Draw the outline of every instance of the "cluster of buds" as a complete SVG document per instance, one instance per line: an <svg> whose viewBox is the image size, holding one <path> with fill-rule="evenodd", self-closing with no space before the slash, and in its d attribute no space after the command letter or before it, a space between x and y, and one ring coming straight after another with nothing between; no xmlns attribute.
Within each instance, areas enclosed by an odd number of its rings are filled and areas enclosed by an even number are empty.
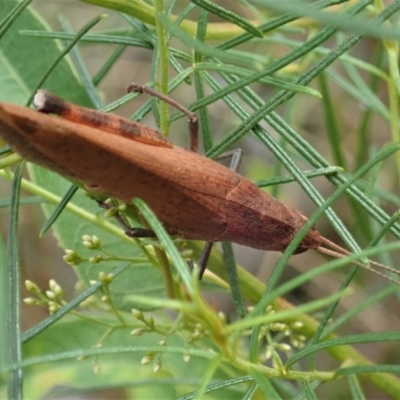
<svg viewBox="0 0 400 400"><path fill-rule="evenodd" d="M154 359L153 368L153 372L155 373L159 371L161 369L162 365L161 354L150 351L146 353L146 355L142 358L141 363L143 365L147 365L151 363ZM156 360L155 358L156 356Z"/></svg>
<svg viewBox="0 0 400 400"><path fill-rule="evenodd" d="M25 280L25 286L28 291L36 297L28 297L23 300L25 304L30 305L38 305L43 306L48 308L50 314L53 314L61 308L64 304L63 295L63 291L61 287L54 279L50 279L49 284L49 289L44 292L33 282L29 280Z"/></svg>
<svg viewBox="0 0 400 400"><path fill-rule="evenodd" d="M105 285L108 285L112 283L114 279L114 275L112 273L106 274L105 272L101 271L100 271L98 275L98 280ZM94 282L96 282L95 280ZM92 281L91 282L92 284Z"/></svg>
<svg viewBox="0 0 400 400"><path fill-rule="evenodd" d="M99 238L97 236L93 235L83 235L82 238L82 242L84 246L85 247L90 250L100 249L101 247L101 242Z"/></svg>
<svg viewBox="0 0 400 400"><path fill-rule="evenodd" d="M155 322L153 317L144 315L141 311L136 309L132 309L132 313L136 320L143 322L146 325L135 329L131 331L131 335L136 336L140 336L145 333L153 331L154 329Z"/></svg>
<svg viewBox="0 0 400 400"><path fill-rule="evenodd" d="M100 271L98 275L98 280L91 280L88 282L92 285L97 284L95 283L101 282L103 285L103 289L104 291L105 287L112 283L114 279L114 275L112 273L108 273L108 274L102 271ZM107 290L106 290L105 294L102 295L101 300L104 303L110 303L110 297Z"/></svg>
<svg viewBox="0 0 400 400"><path fill-rule="evenodd" d="M273 365L280 369L282 363L280 360L279 353L286 353L290 351L294 348L299 349L303 347L307 337L297 332L303 328L303 324L300 320L288 323L284 322L273 322L262 326L259 335L259 340L265 339L268 342L264 353L260 361L265 361L272 358ZM274 314L275 312L272 306L268 306L265 311L266 314Z"/></svg>
<svg viewBox="0 0 400 400"><path fill-rule="evenodd" d="M196 323L189 340L188 343L194 342L199 340L203 338L207 333L207 331L206 331L201 323Z"/></svg>
<svg viewBox="0 0 400 400"><path fill-rule="evenodd" d="M84 247L90 250L101 250L101 242L99 238L97 236L93 235L83 235L82 238L82 243ZM98 254L89 258L89 262L92 264L97 264L104 259L103 255L102 254Z"/></svg>
<svg viewBox="0 0 400 400"><path fill-rule="evenodd" d="M133 329L131 332L131 335L136 336L140 336L147 332L154 331L155 323L154 318L150 316L144 314L140 310L132 309L132 313L135 319L145 324L145 326ZM150 351L142 358L141 363L143 365L147 365L154 361L153 366L153 370L156 374L162 367L162 353L159 353ZM166 346L166 339L164 338L159 341L159 346Z"/></svg>
<svg viewBox="0 0 400 400"><path fill-rule="evenodd" d="M78 253L73 250L67 249L65 251L65 256L64 254L63 259L67 264L75 266L79 264L82 260Z"/></svg>
<svg viewBox="0 0 400 400"><path fill-rule="evenodd" d="M109 198L108 198L101 204L102 208L106 208L105 214L104 214L106 218L112 218L116 216L118 214L123 213L125 212L127 207L126 204L115 199Z"/></svg>
<svg viewBox="0 0 400 400"><path fill-rule="evenodd" d="M93 235L82 235L82 243L84 247L90 250L101 250L101 241L97 236ZM67 264L75 266L79 264L83 261L85 261L88 259L82 258L75 250L66 249L63 259ZM103 254L99 254L89 257L88 261L93 264L97 264L104 259Z"/></svg>

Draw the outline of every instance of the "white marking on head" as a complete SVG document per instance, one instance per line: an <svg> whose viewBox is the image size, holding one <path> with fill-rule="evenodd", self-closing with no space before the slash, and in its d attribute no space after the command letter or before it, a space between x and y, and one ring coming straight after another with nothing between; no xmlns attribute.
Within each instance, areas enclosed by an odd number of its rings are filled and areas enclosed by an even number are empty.
<svg viewBox="0 0 400 400"><path fill-rule="evenodd" d="M40 110L44 109L46 101L46 94L44 90L38 90L35 95L33 99L33 103L34 107L38 110Z"/></svg>

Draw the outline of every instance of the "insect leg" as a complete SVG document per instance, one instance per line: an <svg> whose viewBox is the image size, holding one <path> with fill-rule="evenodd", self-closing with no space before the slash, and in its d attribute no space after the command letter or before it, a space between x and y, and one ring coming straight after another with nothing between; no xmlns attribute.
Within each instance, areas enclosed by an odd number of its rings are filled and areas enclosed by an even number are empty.
<svg viewBox="0 0 400 400"><path fill-rule="evenodd" d="M137 228L131 227L122 215L118 212L114 215L114 217L118 223L123 229L125 233L128 237L135 238L156 237L155 233L151 230L142 228ZM99 207L108 210L112 208L112 206L106 203L101 201L97 201Z"/></svg>
<svg viewBox="0 0 400 400"><path fill-rule="evenodd" d="M125 229L125 233L128 237L135 238L141 238L156 237L155 233L151 230L140 228L135 228L129 227L126 231Z"/></svg>
<svg viewBox="0 0 400 400"><path fill-rule="evenodd" d="M223 153L216 158L217 161L225 160L230 158L230 162L229 169L235 172L238 170L243 156L243 150L241 149L235 149Z"/></svg>
<svg viewBox="0 0 400 400"><path fill-rule="evenodd" d="M136 83L132 83L127 89L128 93L135 91L142 93L146 93L166 102L187 116L188 120L190 138L190 142L189 147L191 151L198 152L199 142L199 136L198 132L199 128L198 123L198 119L197 115L171 98L145 85L140 85Z"/></svg>
<svg viewBox="0 0 400 400"><path fill-rule="evenodd" d="M198 262L199 274L199 280L201 280L207 266L207 265L209 258L214 242L206 242L205 246L201 254Z"/></svg>

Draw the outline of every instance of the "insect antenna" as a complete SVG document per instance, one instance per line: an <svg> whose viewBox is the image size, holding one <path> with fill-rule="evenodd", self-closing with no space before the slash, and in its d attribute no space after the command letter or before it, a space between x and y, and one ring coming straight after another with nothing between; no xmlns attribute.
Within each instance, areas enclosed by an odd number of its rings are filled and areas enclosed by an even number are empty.
<svg viewBox="0 0 400 400"><path fill-rule="evenodd" d="M330 256L336 258L345 258L343 257L355 255L333 242L323 237L322 238L322 244L328 247L319 246L315 249L319 252ZM367 261L372 265L370 267L358 261L353 260L352 263L369 271L374 273L399 286L400 286L400 282L396 281L396 280L373 268L372 267L378 268L395 274L400 276L400 271L375 261L369 260Z"/></svg>

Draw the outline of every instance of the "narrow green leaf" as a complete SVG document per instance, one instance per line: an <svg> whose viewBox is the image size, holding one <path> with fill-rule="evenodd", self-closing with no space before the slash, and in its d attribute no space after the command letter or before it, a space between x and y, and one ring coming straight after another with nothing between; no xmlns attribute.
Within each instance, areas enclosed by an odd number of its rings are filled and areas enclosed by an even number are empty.
<svg viewBox="0 0 400 400"><path fill-rule="evenodd" d="M35 90L33 91L26 104L29 106L37 90L42 87L44 83L56 67L61 61L71 50L80 39L83 36L91 29L103 19L107 16L105 15L99 15L93 19L88 23L76 34L74 38L65 48L54 61L44 74L37 84Z"/></svg>
<svg viewBox="0 0 400 400"><path fill-rule="evenodd" d="M71 57L80 80L84 87L86 92L90 98L96 109L103 107L103 102L100 96L97 92L94 85L84 61L79 51L77 46L73 46L69 53ZM72 27L67 19L62 15L59 16L60 23L63 29L68 33L74 34ZM83 32L87 32L95 25L93 22L93 25L89 23L89 26L85 29L83 27ZM84 35L80 35L81 38Z"/></svg>
<svg viewBox="0 0 400 400"><path fill-rule="evenodd" d="M235 64L250 65L254 66L258 64L258 59L253 58L249 52L249 56L240 56L233 53L228 52L217 49L207 45L197 40L190 36L181 29L171 22L168 18L163 15L157 14L157 19L162 23L166 30L167 30L181 41L201 54L216 57L221 60L226 62L230 62Z"/></svg>
<svg viewBox="0 0 400 400"><path fill-rule="evenodd" d="M240 290L240 285L236 268L236 263L233 250L232 244L229 242L222 242L223 255L225 264L228 272L229 279L229 283L231 288L231 292L236 312L239 318L243 318L246 313L244 302Z"/></svg>
<svg viewBox="0 0 400 400"><path fill-rule="evenodd" d="M63 197L61 201L54 211L52 215L47 220L40 232L40 236L43 236L51 227L58 217L63 211L65 207L72 198L78 189L78 186L72 184L70 188Z"/></svg>
<svg viewBox="0 0 400 400"><path fill-rule="evenodd" d="M154 214L146 204L139 198L133 199L133 203L138 209L144 217L163 245L166 252L170 255L172 263L186 287L189 293L193 293L193 289L194 290L191 276L189 272L187 264L184 262L172 240L167 233L162 225Z"/></svg>
<svg viewBox="0 0 400 400"><path fill-rule="evenodd" d="M263 38L263 32L250 23L244 18L208 0L191 0L191 2L196 4L200 7L220 17L220 18L237 25L252 35L258 37Z"/></svg>
<svg viewBox="0 0 400 400"><path fill-rule="evenodd" d="M22 177L23 165L19 165L16 170L13 182L8 234L7 267L7 291L8 295L7 308L8 312L6 321L7 327L7 341L9 345L7 352L9 365L16 365L20 363L22 359L21 347L20 316L20 274L18 236L18 225L19 203L21 181ZM8 374L8 381L7 390L9 399L17 400L23 397L22 391L23 377L21 368L12 368Z"/></svg>
<svg viewBox="0 0 400 400"><path fill-rule="evenodd" d="M302 93L310 95L318 98L322 98L322 95L317 90L299 85L293 84L293 83L271 77L263 77L258 81L276 88L297 93ZM198 70L218 71L239 76L250 76L253 72L253 71L242 68L235 66L223 64L208 62L201 62L195 64L195 71Z"/></svg>
<svg viewBox="0 0 400 400"><path fill-rule="evenodd" d="M8 304L10 295L8 284L8 276L9 272L7 268L7 252L5 243L4 243L2 235L0 233L0 300L0 304L4 305ZM6 323L2 323L0 326L0 370L7 370L7 366L9 362L9 355L8 353L10 348L9 344L8 331L8 327ZM7 321L8 311L6 307L0 307L0 321Z"/></svg>
<svg viewBox="0 0 400 400"><path fill-rule="evenodd" d="M358 378L356 375L349 375L348 378L349 385L352 396L354 399L363 400L367 400L367 398L362 389Z"/></svg>
<svg viewBox="0 0 400 400"><path fill-rule="evenodd" d="M326 79L324 74L319 74L318 80L323 100L322 103L324 112L325 120L325 126L333 157L334 163L346 169L346 165L342 145L343 142L341 132L340 132L336 116L336 111L328 89Z"/></svg>
<svg viewBox="0 0 400 400"><path fill-rule="evenodd" d="M338 173L343 172L343 168L339 167L332 166L332 167L323 168L315 170L309 171L304 171L303 173L305 177L309 179L321 176L325 176ZM265 187L284 184L296 181L296 179L292 176L281 176L283 177L278 177L264 180L260 181L254 182L257 186L261 187Z"/></svg>
<svg viewBox="0 0 400 400"><path fill-rule="evenodd" d="M277 400L282 399L282 398L275 389L272 383L272 381L263 375L258 371L256 369L252 368L249 372L256 382L257 382L258 386L262 391L266 399L272 399Z"/></svg>
<svg viewBox="0 0 400 400"><path fill-rule="evenodd" d="M265 0L263 3L265 7L283 13L293 13L300 17L308 17L320 22L327 26L331 26L345 31L349 30L356 33L357 35L368 36L384 39L400 40L400 33L398 30L385 27L379 25L378 21L367 21L365 20L347 16L343 13L337 14L320 11L308 6L304 1L298 1L294 2L289 0L281 1L277 2L273 0Z"/></svg>
<svg viewBox="0 0 400 400"><path fill-rule="evenodd" d="M346 375L351 375L358 374L356 375L367 374L380 374L384 373L395 374L400 374L400 365L395 365L381 364L379 365L366 365L350 367L341 368L337 370L337 376ZM397 389L396 395L399 393Z"/></svg>
<svg viewBox="0 0 400 400"><path fill-rule="evenodd" d="M311 386L310 382L306 381L304 381L303 383L302 381L302 386L305 393L306 397L307 400L317 400L317 397L312 387Z"/></svg>
<svg viewBox="0 0 400 400"><path fill-rule="evenodd" d="M0 23L0 39L2 38L9 28L18 17L24 10L32 1L33 0L25 0L21 2L16 4L13 9L9 12Z"/></svg>
<svg viewBox="0 0 400 400"><path fill-rule="evenodd" d="M392 341L396 342L400 341L400 332L381 332L379 333L370 333L355 335L343 336L339 338L335 339L329 340L324 341L300 350L294 355L286 365L288 367L289 367L301 359L313 353L332 347L338 346L360 344L367 343L384 342L388 342ZM375 367L379 368L378 366ZM400 371L400 365L399 368Z"/></svg>

